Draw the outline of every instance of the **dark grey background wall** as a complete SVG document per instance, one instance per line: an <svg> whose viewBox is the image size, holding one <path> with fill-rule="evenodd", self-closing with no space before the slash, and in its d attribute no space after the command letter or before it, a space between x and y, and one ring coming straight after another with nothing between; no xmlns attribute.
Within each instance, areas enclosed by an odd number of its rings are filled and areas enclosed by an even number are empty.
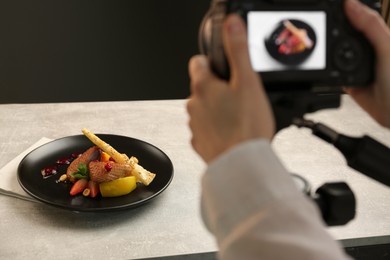
<svg viewBox="0 0 390 260"><path fill-rule="evenodd" d="M115 0L6 0L0 2L0 103L27 102L90 101L159 99L186 98L189 93L189 81L187 69L187 63L190 57L198 52L197 39L199 25L209 5L210 0L129 0L125 1Z"/></svg>

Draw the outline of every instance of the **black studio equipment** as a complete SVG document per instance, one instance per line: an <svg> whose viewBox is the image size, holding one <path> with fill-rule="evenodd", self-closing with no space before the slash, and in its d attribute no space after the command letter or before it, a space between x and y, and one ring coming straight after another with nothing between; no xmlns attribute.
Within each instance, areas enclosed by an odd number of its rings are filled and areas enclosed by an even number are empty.
<svg viewBox="0 0 390 260"><path fill-rule="evenodd" d="M274 112L278 131L291 125L312 129L313 134L337 148L345 158L348 166L364 174L385 185L390 186L390 162L390 149L369 136L352 137L338 133L325 125L304 119L305 114L323 109L339 107L343 86L366 87L374 80L375 55L372 47L362 34L353 29L343 11L343 1L315 0L213 0L200 26L198 39L201 52L207 55L212 68L219 77L229 80L230 74L222 43L222 25L225 17L232 12L238 14L246 21L250 56L253 69L260 73ZM355 217L356 203L355 196L348 184L343 182L325 183L312 194L310 184L299 175L293 174L294 179L303 192L313 199L318 206L327 225L331 226L344 225ZM380 1L374 0L361 0L366 5L379 12L381 8ZM298 40L295 31L300 31Z"/></svg>

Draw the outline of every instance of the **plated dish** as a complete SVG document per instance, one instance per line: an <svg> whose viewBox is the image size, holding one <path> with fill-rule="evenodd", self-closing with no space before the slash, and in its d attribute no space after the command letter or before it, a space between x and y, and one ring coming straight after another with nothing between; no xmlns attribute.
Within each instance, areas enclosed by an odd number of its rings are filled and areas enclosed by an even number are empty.
<svg viewBox="0 0 390 260"><path fill-rule="evenodd" d="M271 33L264 41L266 49L271 56L277 61L288 66L296 66L302 64L312 53L316 45L316 35L314 29L309 25L303 21L292 19L287 19L278 23L275 28Z"/></svg>
<svg viewBox="0 0 390 260"><path fill-rule="evenodd" d="M137 156L141 161L143 166L155 172L156 176L152 183L147 186L141 185L128 195L111 198L106 198L102 197L96 198L85 197L81 195L73 196L69 196L70 183L59 183L58 180L61 174L65 173L67 166L59 166L58 173L47 178L42 177L41 170L56 162L60 158L64 158L74 153L83 152L93 145L90 140L83 135L76 135L55 140L37 148L24 157L18 168L18 180L21 186L28 194L42 202L55 206L70 210L83 212L88 211L92 212L109 211L133 208L141 205L156 197L168 187L173 177L173 166L171 161L167 155L161 150L152 144L134 138L123 136L104 134L96 135L113 146L119 151L127 154Z"/></svg>

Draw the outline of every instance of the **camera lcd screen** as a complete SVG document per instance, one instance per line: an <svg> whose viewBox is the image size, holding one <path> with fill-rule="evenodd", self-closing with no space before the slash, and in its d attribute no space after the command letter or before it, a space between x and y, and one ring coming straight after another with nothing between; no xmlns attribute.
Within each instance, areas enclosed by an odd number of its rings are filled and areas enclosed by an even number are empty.
<svg viewBox="0 0 390 260"><path fill-rule="evenodd" d="M254 70L260 72L286 71L293 70L326 70L326 13L322 11L249 11L247 17L248 33L249 49L251 58L251 62Z"/></svg>

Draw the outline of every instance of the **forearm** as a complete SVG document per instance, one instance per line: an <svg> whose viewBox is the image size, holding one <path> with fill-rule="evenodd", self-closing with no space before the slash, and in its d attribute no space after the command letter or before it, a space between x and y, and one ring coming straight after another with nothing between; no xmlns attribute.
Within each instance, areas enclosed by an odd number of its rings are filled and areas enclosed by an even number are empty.
<svg viewBox="0 0 390 260"><path fill-rule="evenodd" d="M216 237L220 250L220 256L225 259L251 259L251 255L255 259L270 258L277 259L285 257L291 259L342 259L346 257L337 243L328 234L325 229L316 207L296 187L294 182L273 152L268 142L264 140L257 140L240 145L212 162L203 178L202 187L202 212L204 221L210 230Z"/></svg>

